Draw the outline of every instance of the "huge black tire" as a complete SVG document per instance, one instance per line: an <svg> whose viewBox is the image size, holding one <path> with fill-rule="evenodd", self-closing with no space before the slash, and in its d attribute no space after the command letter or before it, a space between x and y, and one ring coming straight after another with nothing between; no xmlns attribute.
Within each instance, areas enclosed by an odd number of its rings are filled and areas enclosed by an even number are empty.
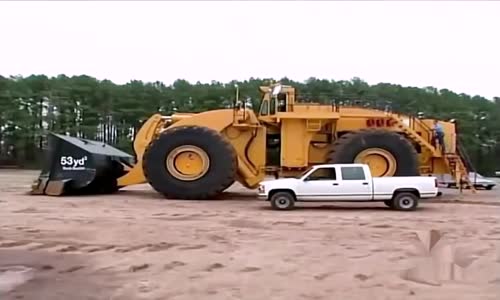
<svg viewBox="0 0 500 300"><path fill-rule="evenodd" d="M152 187L166 197L172 199L198 199L202 200L212 198L216 196L233 183L237 172L237 156L234 149L231 144L224 139L217 131L205 127L197 126L182 126L166 130L155 140L149 145L144 154L143 159L143 169L145 176ZM168 169L166 165L166 160L169 154L178 147L186 145L194 146L203 150L208 157L209 161L209 167L205 174L200 178L193 180L182 180L173 175Z"/></svg>
<svg viewBox="0 0 500 300"><path fill-rule="evenodd" d="M414 147L410 141L398 133L382 129L363 129L356 132L347 133L343 135L332 144L327 159L329 163L354 163L357 155L367 149L379 148L391 153L396 162L394 174L389 176L420 176L418 155Z"/></svg>
<svg viewBox="0 0 500 300"><path fill-rule="evenodd" d="M236 180L233 179L233 180L226 182L228 183L220 188L222 188L221 192L224 191L230 187L234 184Z"/></svg>

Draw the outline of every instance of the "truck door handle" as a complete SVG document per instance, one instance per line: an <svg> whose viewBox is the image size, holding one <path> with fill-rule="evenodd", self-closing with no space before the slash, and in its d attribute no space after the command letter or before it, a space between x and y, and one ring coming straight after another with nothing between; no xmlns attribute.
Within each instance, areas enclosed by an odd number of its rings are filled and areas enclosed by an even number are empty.
<svg viewBox="0 0 500 300"><path fill-rule="evenodd" d="M368 183L366 182L361 183L364 185L368 185Z"/></svg>
<svg viewBox="0 0 500 300"><path fill-rule="evenodd" d="M334 183L331 185L338 186L338 183Z"/></svg>

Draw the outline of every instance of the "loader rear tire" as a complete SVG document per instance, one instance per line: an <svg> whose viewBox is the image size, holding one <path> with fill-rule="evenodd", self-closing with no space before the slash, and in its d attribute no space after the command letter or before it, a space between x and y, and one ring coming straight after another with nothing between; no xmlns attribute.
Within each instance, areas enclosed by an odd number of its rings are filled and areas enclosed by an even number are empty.
<svg viewBox="0 0 500 300"><path fill-rule="evenodd" d="M149 144L145 152L143 158L143 169L145 176L152 187L167 198L176 199L197 199L201 200L213 198L231 185L235 180L237 169L237 156L235 151L231 144L224 139L218 132L209 128L200 126L182 126L169 129L160 134L158 138ZM193 176L190 178L184 178L180 177L178 172L174 172L172 168L172 164L168 165L166 161L173 153L177 149L183 146L187 146L202 152L203 159L208 159L208 164L203 166L203 173L198 176Z"/></svg>
<svg viewBox="0 0 500 300"><path fill-rule="evenodd" d="M398 133L382 129L363 129L356 132L347 133L343 135L333 143L327 157L328 163L361 163L361 161L356 161L360 154L373 152L369 154L381 161L387 161L387 168L381 170L378 167L377 172L370 167L375 177L392 176L419 176L419 164L418 155L414 147L410 141Z"/></svg>

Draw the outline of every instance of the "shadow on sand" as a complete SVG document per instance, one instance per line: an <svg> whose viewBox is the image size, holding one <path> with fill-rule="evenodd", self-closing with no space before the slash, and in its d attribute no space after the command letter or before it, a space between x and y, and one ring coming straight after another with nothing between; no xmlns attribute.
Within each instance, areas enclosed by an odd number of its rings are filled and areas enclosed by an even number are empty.
<svg viewBox="0 0 500 300"><path fill-rule="evenodd" d="M438 207L420 206L414 211L408 212L397 211L385 206L384 204L379 202L373 203L364 202L364 203L341 202L337 202L334 204L326 204L318 202L317 204L311 203L300 202L296 204L294 209L289 212L298 211L349 211L358 212L363 211L363 213L370 212L376 213L384 211L385 212L393 211L395 213L414 213L424 211L428 212L438 210ZM270 205L270 204L266 202L267 205L260 207L261 210L274 211ZM279 213L286 212L284 211L280 211Z"/></svg>

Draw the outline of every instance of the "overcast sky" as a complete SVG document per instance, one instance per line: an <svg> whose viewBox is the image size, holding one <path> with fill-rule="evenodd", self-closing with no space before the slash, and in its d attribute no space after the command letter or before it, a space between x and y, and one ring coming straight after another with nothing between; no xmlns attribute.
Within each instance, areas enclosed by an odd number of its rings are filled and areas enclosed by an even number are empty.
<svg viewBox="0 0 500 300"><path fill-rule="evenodd" d="M0 75L13 75L46 74L51 76L63 73L67 75L84 74L121 83L134 79L149 81L159 80L169 84L178 78L206 82L213 80L225 81L255 77L286 77L302 81L311 76L337 80L347 80L357 76L371 83L387 82L420 87L433 86L490 98L500 95L500 2L356 2L266 1L174 2L170 1L86 2L0 2Z"/></svg>

